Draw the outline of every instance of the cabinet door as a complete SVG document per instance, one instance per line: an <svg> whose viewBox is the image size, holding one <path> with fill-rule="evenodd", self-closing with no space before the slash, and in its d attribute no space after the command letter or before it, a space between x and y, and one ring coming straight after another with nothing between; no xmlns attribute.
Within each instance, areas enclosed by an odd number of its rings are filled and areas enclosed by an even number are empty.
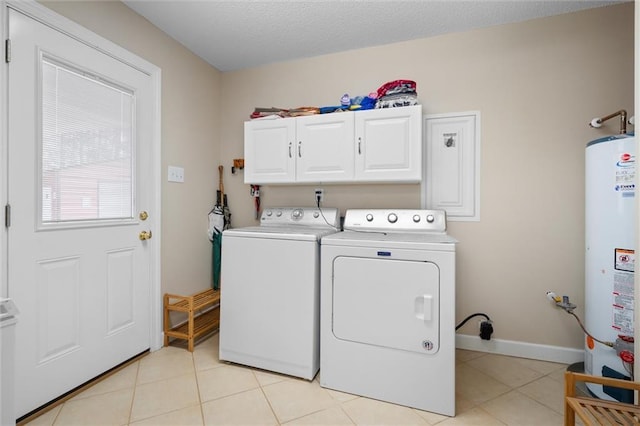
<svg viewBox="0 0 640 426"><path fill-rule="evenodd" d="M354 126L354 113L345 112L301 117L297 118L296 133L296 177L298 182L326 182L347 181L353 179L354 169L354 153L353 148Z"/></svg>
<svg viewBox="0 0 640 426"><path fill-rule="evenodd" d="M393 108L356 112L355 117L355 181L383 181L420 182L422 173L422 141L421 120L422 110L421 105L407 107Z"/></svg>
<svg viewBox="0 0 640 426"><path fill-rule="evenodd" d="M244 182L257 184L272 183L290 183L295 181L295 121L292 117L282 119L245 121L244 128L244 151L245 159Z"/></svg>

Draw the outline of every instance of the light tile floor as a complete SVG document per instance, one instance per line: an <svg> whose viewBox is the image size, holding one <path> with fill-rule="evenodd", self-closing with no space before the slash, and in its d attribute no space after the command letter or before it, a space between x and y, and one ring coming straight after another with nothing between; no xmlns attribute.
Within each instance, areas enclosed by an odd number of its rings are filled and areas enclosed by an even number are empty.
<svg viewBox="0 0 640 426"><path fill-rule="evenodd" d="M197 345L193 354L180 347L166 347L143 358L30 422L29 426L44 425L355 425L523 425L550 426L563 424L563 375L567 365L460 350L456 352L457 414L454 418L321 388L317 377L312 382L219 361L217 333Z"/></svg>

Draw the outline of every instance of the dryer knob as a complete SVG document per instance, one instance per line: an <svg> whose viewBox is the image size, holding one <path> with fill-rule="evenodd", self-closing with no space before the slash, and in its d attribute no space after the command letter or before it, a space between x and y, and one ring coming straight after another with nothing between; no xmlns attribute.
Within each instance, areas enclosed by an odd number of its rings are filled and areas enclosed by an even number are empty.
<svg viewBox="0 0 640 426"><path fill-rule="evenodd" d="M317 219L319 217L319 213L318 212L314 212L313 217Z"/></svg>
<svg viewBox="0 0 640 426"><path fill-rule="evenodd" d="M388 221L391 223L396 223L398 219L397 215L394 213L390 213L388 216Z"/></svg>
<svg viewBox="0 0 640 426"><path fill-rule="evenodd" d="M269 210L267 212L266 210L266 214L268 217L272 216L272 212L273 211Z"/></svg>
<svg viewBox="0 0 640 426"><path fill-rule="evenodd" d="M435 221L435 217L432 215L428 215L426 218L427 222L429 223L433 223Z"/></svg>
<svg viewBox="0 0 640 426"><path fill-rule="evenodd" d="M415 223L419 223L421 219L421 217L417 214L413 216L413 220Z"/></svg>
<svg viewBox="0 0 640 426"><path fill-rule="evenodd" d="M368 222L372 222L374 218L372 214L368 214L366 215L366 219Z"/></svg>
<svg viewBox="0 0 640 426"><path fill-rule="evenodd" d="M276 214L277 217L281 217L282 215L282 211L278 211Z"/></svg>

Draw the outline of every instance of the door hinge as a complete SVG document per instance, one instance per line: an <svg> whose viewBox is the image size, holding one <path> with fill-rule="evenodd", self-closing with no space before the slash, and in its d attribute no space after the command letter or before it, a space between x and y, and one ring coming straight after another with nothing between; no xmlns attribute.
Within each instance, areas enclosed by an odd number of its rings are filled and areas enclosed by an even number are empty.
<svg viewBox="0 0 640 426"><path fill-rule="evenodd" d="M11 208L10 204L6 204L5 209L5 227L10 227L11 223Z"/></svg>
<svg viewBox="0 0 640 426"><path fill-rule="evenodd" d="M8 63L11 61L11 41L10 39L6 39L5 42L5 62Z"/></svg>

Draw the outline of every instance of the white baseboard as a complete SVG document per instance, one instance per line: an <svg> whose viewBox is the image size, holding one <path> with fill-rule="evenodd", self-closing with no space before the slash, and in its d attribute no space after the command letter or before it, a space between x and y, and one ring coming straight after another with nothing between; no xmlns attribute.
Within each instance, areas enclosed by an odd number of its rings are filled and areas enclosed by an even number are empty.
<svg viewBox="0 0 640 426"><path fill-rule="evenodd" d="M525 342L504 340L498 339L484 340L477 336L456 334L456 348L460 349L518 357L568 364L584 361L584 350L579 349L555 346L536 344Z"/></svg>

